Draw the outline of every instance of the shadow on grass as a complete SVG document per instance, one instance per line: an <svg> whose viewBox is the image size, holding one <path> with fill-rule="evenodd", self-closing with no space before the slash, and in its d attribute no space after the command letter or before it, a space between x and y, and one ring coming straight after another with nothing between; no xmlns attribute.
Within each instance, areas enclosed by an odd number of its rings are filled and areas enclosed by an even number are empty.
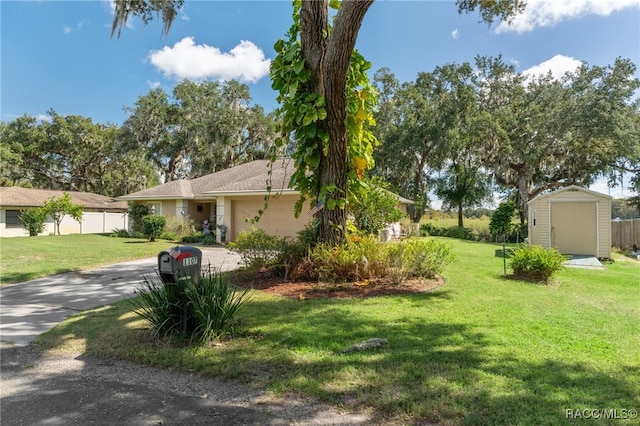
<svg viewBox="0 0 640 426"><path fill-rule="evenodd" d="M613 376L595 366L564 359L518 358L475 326L461 322L446 321L424 314L432 304L445 302L451 297L448 291L442 289L430 293L356 300L319 299L302 301L280 298L255 298L249 301L241 314L245 328L238 338L219 346L189 350L167 346L155 347L146 342L142 331L129 329L135 317L123 315L130 307L125 303L80 317L57 330L48 346L58 346L75 333L74 328L79 325L88 330L108 329L108 333L118 335L116 346L107 349L101 341L104 331L85 336L87 353L108 357L126 355L139 362L154 362L157 366L199 371L215 377L240 378L282 393L294 392L315 396L326 402L352 410L369 407L379 423L394 417L406 424L551 424L568 423L565 410L581 408L594 409L634 408L640 406L639 367L633 365ZM389 342L380 349L367 352L344 353L348 346L373 337L385 338ZM582 424L603 424L595 419L580 419Z"/></svg>
<svg viewBox="0 0 640 426"><path fill-rule="evenodd" d="M26 272L4 273L2 274L2 278L0 282L0 285L8 285L20 283L32 280L66 273L73 272L78 272L83 269L77 268L59 268L52 271L47 271L46 275L39 274L35 273Z"/></svg>

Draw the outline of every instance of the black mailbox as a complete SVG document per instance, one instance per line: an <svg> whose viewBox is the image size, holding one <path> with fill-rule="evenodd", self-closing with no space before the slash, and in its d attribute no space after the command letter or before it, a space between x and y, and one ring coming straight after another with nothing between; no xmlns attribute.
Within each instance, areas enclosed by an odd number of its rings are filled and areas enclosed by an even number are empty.
<svg viewBox="0 0 640 426"><path fill-rule="evenodd" d="M163 282L168 282L182 284L186 280L192 280L196 283L199 283L201 278L202 258L202 254L201 250L195 247L187 246L177 246L168 250L164 250L158 254L158 271Z"/></svg>

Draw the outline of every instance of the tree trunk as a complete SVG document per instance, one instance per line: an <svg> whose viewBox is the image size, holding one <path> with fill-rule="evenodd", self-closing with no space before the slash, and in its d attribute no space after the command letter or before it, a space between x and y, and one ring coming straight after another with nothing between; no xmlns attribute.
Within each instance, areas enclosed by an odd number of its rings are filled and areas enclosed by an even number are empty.
<svg viewBox="0 0 640 426"><path fill-rule="evenodd" d="M310 85L311 91L324 95L327 115L326 119L318 125L327 130L329 137L329 146L326 153L321 149L322 154L319 167L318 196L323 187L335 184L336 192L326 195L327 199L322 200L326 206L318 213L320 221L318 232L319 241L335 244L343 243L346 238L346 209L342 208L328 209L329 197L337 200L346 199L349 158L347 147L346 110L346 82L351 57L362 21L373 0L357 0L342 3L335 18L333 30L328 37L328 0L303 0L300 12L300 30L302 53L306 66L311 72Z"/></svg>
<svg viewBox="0 0 640 426"><path fill-rule="evenodd" d="M518 193L519 201L521 205L520 214L520 221L523 226L528 215L528 186L527 184L528 178L526 174L520 174L518 177Z"/></svg>
<svg viewBox="0 0 640 426"><path fill-rule="evenodd" d="M458 226L459 228L463 228L464 227L463 222L463 206L461 202L459 203L458 204Z"/></svg>

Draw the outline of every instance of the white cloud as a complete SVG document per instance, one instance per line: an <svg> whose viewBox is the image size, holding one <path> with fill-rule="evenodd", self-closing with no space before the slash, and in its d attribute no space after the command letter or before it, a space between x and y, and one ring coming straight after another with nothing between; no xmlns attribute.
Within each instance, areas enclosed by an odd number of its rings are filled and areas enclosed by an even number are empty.
<svg viewBox="0 0 640 426"><path fill-rule="evenodd" d="M227 53L221 52L218 48L204 44L196 45L192 37L186 37L171 47L166 46L160 50L152 51L149 56L151 63L168 77L174 77L178 79L200 80L209 78L220 80L228 80L235 79L243 81L255 82L269 74L270 59L265 58L264 52L250 41L242 41Z"/></svg>
<svg viewBox="0 0 640 426"><path fill-rule="evenodd" d="M81 21L79 22L78 22L75 29L67 25L63 27L63 30L64 34L69 34L75 31L81 31L84 25L85 24Z"/></svg>
<svg viewBox="0 0 640 426"><path fill-rule="evenodd" d="M42 122L46 122L50 123L52 122L52 118L50 115L46 114L39 114L35 117L38 121Z"/></svg>
<svg viewBox="0 0 640 426"><path fill-rule="evenodd" d="M527 0L527 4L523 13L515 17L511 25L504 22L500 23L496 28L496 33L509 32L513 31L519 33L528 32L538 27L551 27L563 21L572 19L586 15L592 15L607 16L615 12L630 8L640 8L640 0Z"/></svg>
<svg viewBox="0 0 640 426"><path fill-rule="evenodd" d="M160 87L161 86L160 82L153 82L148 80L147 83L150 89L155 89Z"/></svg>
<svg viewBox="0 0 640 426"><path fill-rule="evenodd" d="M558 54L550 59L523 71L522 74L528 77L534 77L540 75L545 75L550 71L555 79L560 79L566 72L573 72L582 65L582 62L574 58Z"/></svg>
<svg viewBox="0 0 640 426"><path fill-rule="evenodd" d="M456 29L455 30L451 32L451 37L455 40L457 40L459 37L459 31L460 30Z"/></svg>

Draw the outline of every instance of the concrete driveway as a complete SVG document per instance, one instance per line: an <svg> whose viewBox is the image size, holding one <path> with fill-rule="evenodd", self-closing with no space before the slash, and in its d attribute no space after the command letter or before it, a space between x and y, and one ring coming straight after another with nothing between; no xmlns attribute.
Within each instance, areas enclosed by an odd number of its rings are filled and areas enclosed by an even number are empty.
<svg viewBox="0 0 640 426"><path fill-rule="evenodd" d="M121 263L81 272L71 272L11 285L0 287L0 343L3 347L12 346L25 346L37 336L47 331L75 312L89 309L134 296L133 291L139 287L144 276L156 278L157 257L145 259ZM231 270L238 267L240 259L238 255L222 247L204 247L198 247L202 250L203 258L202 265L225 270Z"/></svg>

